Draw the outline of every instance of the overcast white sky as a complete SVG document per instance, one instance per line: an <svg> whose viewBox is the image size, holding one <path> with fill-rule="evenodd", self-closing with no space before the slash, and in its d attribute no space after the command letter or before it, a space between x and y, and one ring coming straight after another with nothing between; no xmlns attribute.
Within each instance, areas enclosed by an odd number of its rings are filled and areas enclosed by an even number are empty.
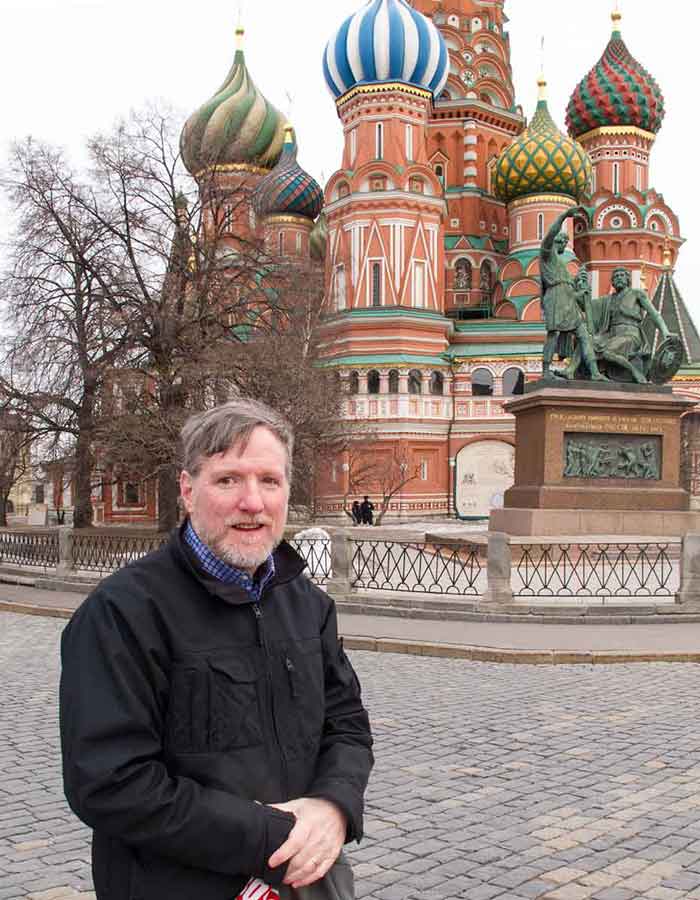
<svg viewBox="0 0 700 900"><path fill-rule="evenodd" d="M341 134L335 108L322 76L321 57L326 42L343 18L360 7L364 0L197 0L0 0L3 28L0 73L3 100L0 115L0 149L4 158L9 141L31 134L77 152L86 135L109 128L117 118L153 99L164 99L188 115L219 87L234 53L234 30L241 10L245 28L248 67L264 94L283 111L289 111L288 92L293 98L291 117L298 131L301 164L320 181L329 177L340 162ZM676 274L679 285L700 326L700 301L691 285L700 283L700 192L691 147L697 148L697 97L698 11L689 0L659 4L657 0L620 0L623 35L632 53L658 79L667 100L667 116L652 157L652 182L679 216L686 241ZM559 0L508 0L516 93L529 118L534 110L541 35L545 36L546 71L550 87L550 109L561 128L570 91L600 56L610 34L610 15L616 0L590 0L576 4ZM0 242L8 222L0 217Z"/></svg>

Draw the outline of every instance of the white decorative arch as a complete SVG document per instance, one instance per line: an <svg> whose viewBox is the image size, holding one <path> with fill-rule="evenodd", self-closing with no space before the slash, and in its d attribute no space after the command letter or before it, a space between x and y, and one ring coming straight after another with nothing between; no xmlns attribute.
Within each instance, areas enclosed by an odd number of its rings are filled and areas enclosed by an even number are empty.
<svg viewBox="0 0 700 900"><path fill-rule="evenodd" d="M449 268L454 268L457 262L462 259L467 259L473 267L474 271L478 271L479 267L479 262L475 261L469 253L459 250L450 251L454 254L454 258L448 258L447 262Z"/></svg>
<svg viewBox="0 0 700 900"><path fill-rule="evenodd" d="M632 228L639 228L639 220L636 214L629 206L622 204L612 204L605 207L599 214L596 221L596 230L603 230L605 218L610 214L614 212L623 212L629 217Z"/></svg>
<svg viewBox="0 0 700 900"><path fill-rule="evenodd" d="M671 236L675 236L674 231L673 224L667 213L663 210L657 208L653 208L646 214L644 227L648 229L653 218L657 217L665 223L667 232L666 233Z"/></svg>

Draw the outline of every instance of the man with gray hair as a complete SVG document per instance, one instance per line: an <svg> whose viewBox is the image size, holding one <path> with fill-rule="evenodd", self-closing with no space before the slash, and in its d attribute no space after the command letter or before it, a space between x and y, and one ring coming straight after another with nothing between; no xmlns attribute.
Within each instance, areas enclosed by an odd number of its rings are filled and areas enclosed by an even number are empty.
<svg viewBox="0 0 700 900"><path fill-rule="evenodd" d="M72 808L93 830L93 871L97 900L266 900L331 879L328 893L352 894L351 876L340 852L344 842L361 838L364 793L372 764L371 734L356 675L338 639L334 601L303 574L304 562L282 539L289 497L293 436L289 424L272 409L251 400L237 400L193 416L182 429L184 466L179 487L188 518L161 549L110 576L90 595L67 626L62 640L61 725L65 793Z"/></svg>

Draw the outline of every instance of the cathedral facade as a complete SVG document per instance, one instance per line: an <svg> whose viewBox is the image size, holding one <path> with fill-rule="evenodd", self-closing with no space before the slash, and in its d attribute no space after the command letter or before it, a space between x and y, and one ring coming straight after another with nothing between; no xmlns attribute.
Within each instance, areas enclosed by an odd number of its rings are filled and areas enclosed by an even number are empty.
<svg viewBox="0 0 700 900"><path fill-rule="evenodd" d="M516 103L504 0L374 0L341 25L324 53L324 70L345 138L343 160L326 187L324 215L327 222L326 274L328 315L324 348L325 361L339 371L347 390L347 415L375 453L397 461L411 476L389 502L388 517L486 517L511 482L514 455L512 419L502 408L505 401L541 375L543 332L538 246L559 214L580 204L586 211L572 219L568 260L573 274L584 265L593 297L608 294L614 268L627 267L634 287L644 287L686 348L685 365L674 382L674 390L700 401L700 340L673 279L674 264L683 242L677 217L653 185L651 163L654 142L664 118L664 96L653 78L634 58L622 39L619 13L613 13L611 40L572 94L561 129L547 106L546 81L540 78L538 105L529 123ZM352 481L353 460L346 455L325 474L323 512L338 515ZM692 414L686 428L688 486L700 494Z"/></svg>
<svg viewBox="0 0 700 900"><path fill-rule="evenodd" d="M614 268L627 267L634 287L645 288L671 329L683 339L686 358L673 390L700 402L700 340L672 274L683 240L678 219L655 186L652 162L654 141L664 119L664 95L651 74L635 59L623 40L619 13L614 13L610 40L573 92L565 114L549 110L545 77L540 77L538 105L529 121L518 104L512 74L506 0L370 0L340 25L322 53L323 75L336 107L345 149L324 191L298 164L295 133L282 114L260 93L245 62L240 29L234 62L222 87L186 121L181 140L182 159L193 177L219 198L210 211L210 226L222 237L222 259L243 240L262 240L271 252L325 266L326 310L322 339L322 365L335 372L344 389L344 415L353 441L320 466L317 510L322 518L342 518L351 501L366 493L386 506L386 520L434 517L485 518L512 482L515 427L503 404L541 376L543 337L538 248L551 225L566 209L584 207L570 222L568 264L573 274L584 266L593 297L608 294ZM95 498L98 521L128 523L152 519L155 497L143 490L143 505L125 505L112 487L105 498ZM700 496L700 416L687 416L684 461L690 493ZM374 477L360 478L368 459L375 460Z"/></svg>

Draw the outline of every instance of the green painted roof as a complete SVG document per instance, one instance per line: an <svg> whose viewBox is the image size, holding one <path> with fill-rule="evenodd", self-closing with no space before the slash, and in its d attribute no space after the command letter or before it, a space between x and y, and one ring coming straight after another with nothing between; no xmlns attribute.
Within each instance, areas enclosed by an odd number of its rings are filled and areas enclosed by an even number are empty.
<svg viewBox="0 0 700 900"><path fill-rule="evenodd" d="M344 366L393 365L405 365L409 364L428 365L436 367L445 367L449 364L447 359L442 356L423 356L404 354L375 354L366 356L360 355L346 356L325 360L320 364L326 367Z"/></svg>
<svg viewBox="0 0 700 900"><path fill-rule="evenodd" d="M445 316L431 311L407 307L393 307L383 307L355 309L333 314L326 317L326 321L333 320L376 318L389 318L424 319L441 322L447 324L448 320Z"/></svg>
<svg viewBox="0 0 700 900"><path fill-rule="evenodd" d="M535 342L524 344L481 344L450 347L450 356L455 359L501 358L505 359L515 357L529 356L536 357L541 355L541 342Z"/></svg>
<svg viewBox="0 0 700 900"><path fill-rule="evenodd" d="M691 316L674 280L671 270L667 269L662 275L651 303L661 315L670 331L680 336L685 350L686 364L690 366L700 365L700 336ZM651 318L647 316L642 326L646 339L655 351L659 343L660 335Z"/></svg>
<svg viewBox="0 0 700 900"><path fill-rule="evenodd" d="M477 250L487 250L489 241L496 252L503 253L507 252L508 242L505 240L501 240L494 238L490 235L446 235L444 241L445 250L453 250L461 240L466 240L470 247Z"/></svg>
<svg viewBox="0 0 700 900"><path fill-rule="evenodd" d="M455 330L461 334L505 333L510 335L515 334L539 334L544 331L544 327L543 323L537 322L520 322L514 323L510 320L492 320L486 321L473 321L455 322Z"/></svg>

